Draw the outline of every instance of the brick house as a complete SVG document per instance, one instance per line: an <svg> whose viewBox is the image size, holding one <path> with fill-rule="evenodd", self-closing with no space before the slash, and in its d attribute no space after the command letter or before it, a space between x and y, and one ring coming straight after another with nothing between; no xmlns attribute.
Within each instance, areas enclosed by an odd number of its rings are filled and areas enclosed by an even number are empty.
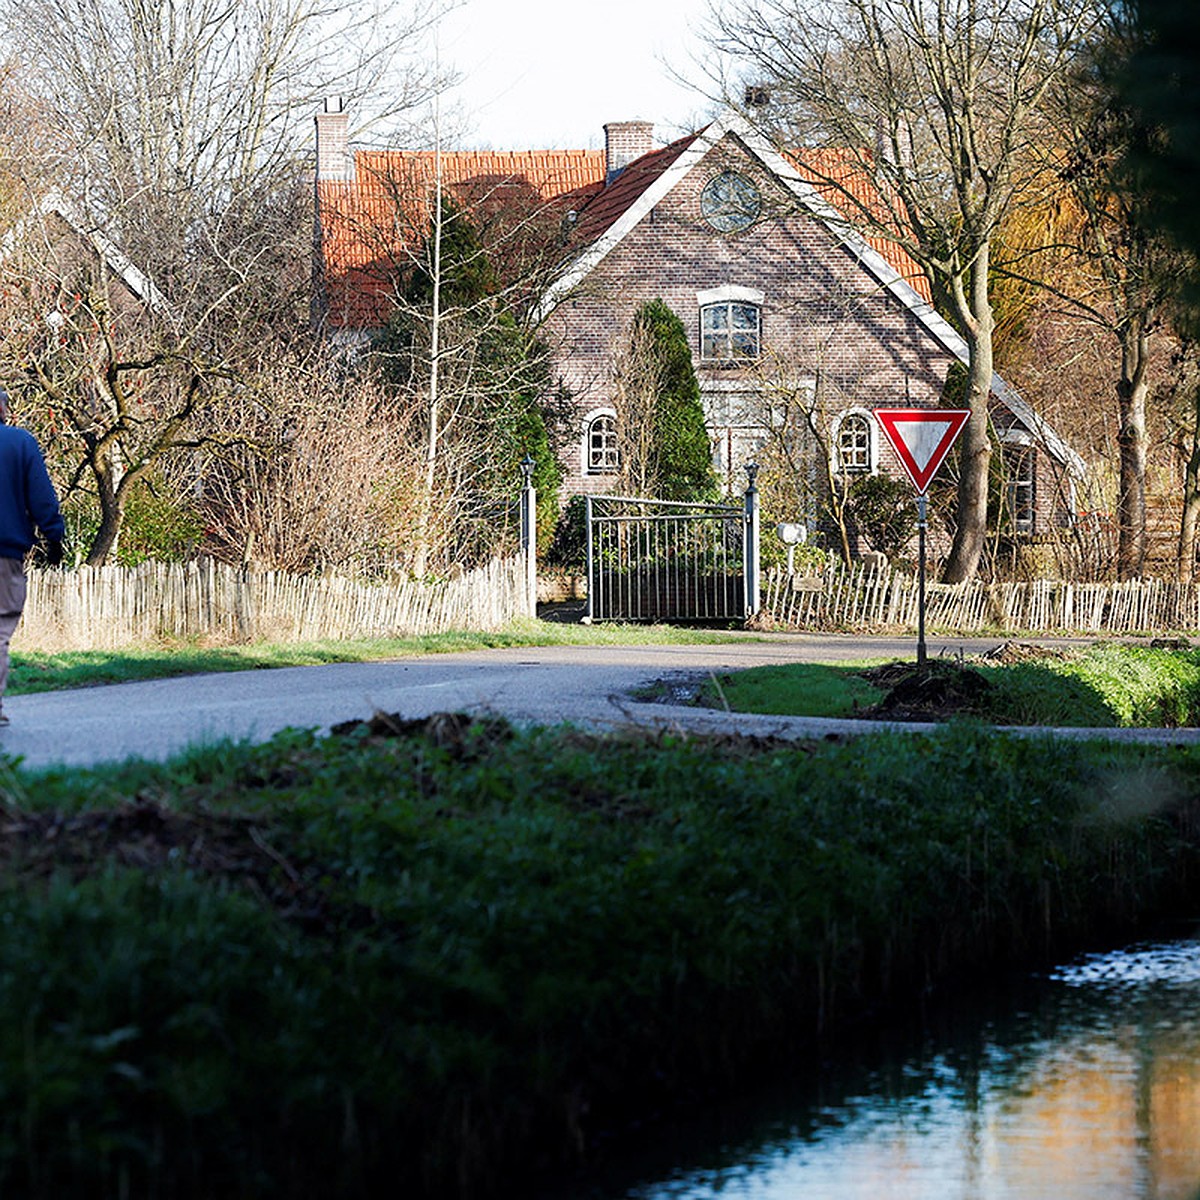
<svg viewBox="0 0 1200 1200"><path fill-rule="evenodd" d="M562 256L536 304L542 330L553 350L557 378L574 400L574 430L562 450L565 495L612 491L619 416L612 366L639 303L661 297L688 329L719 477L735 492L745 485L741 469L773 437L790 439L807 463L817 493L822 478L903 472L871 414L876 407L937 407L954 363L966 363L966 344L933 308L927 279L895 243L857 234L814 181L813 168L826 178L839 172L838 155L784 156L734 113L664 147L654 147L652 126L640 121L607 124L605 151L444 152L439 159L445 185L501 205L505 194L539 202L562 243ZM340 338L357 338L386 319L387 258L361 231L381 228L389 208L385 180L420 169L429 177L432 156L413 152L351 152L345 140L345 113L319 115L317 194L321 273L320 317ZM1008 500L1015 530L1028 536L1070 523L1081 460L999 376L993 388L993 418L1007 473Z"/></svg>

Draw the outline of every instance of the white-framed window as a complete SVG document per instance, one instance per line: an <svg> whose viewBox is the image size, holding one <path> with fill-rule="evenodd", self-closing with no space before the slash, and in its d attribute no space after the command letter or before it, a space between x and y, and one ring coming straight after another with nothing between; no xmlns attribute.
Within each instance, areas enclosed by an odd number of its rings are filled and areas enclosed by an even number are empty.
<svg viewBox="0 0 1200 1200"><path fill-rule="evenodd" d="M755 289L729 285L696 293L700 319L701 362L722 362L755 361L761 356L763 293Z"/></svg>
<svg viewBox="0 0 1200 1200"><path fill-rule="evenodd" d="M877 466L877 443L876 422L871 414L861 409L852 409L840 414L833 429L832 452L834 471L837 476L857 476L875 473Z"/></svg>
<svg viewBox="0 0 1200 1200"><path fill-rule="evenodd" d="M705 306L701 311L701 360L756 360L760 357L761 311L756 305L733 302Z"/></svg>
<svg viewBox="0 0 1200 1200"><path fill-rule="evenodd" d="M1036 480L1037 450L1030 439L1015 433L1011 433L1004 439L1003 454L1006 477L1006 508L1011 530L1018 534L1034 534L1036 525Z"/></svg>
<svg viewBox="0 0 1200 1200"><path fill-rule="evenodd" d="M591 414L585 419L583 455L584 473L592 475L615 474L619 468L619 454L617 436L616 416L614 410L602 410Z"/></svg>

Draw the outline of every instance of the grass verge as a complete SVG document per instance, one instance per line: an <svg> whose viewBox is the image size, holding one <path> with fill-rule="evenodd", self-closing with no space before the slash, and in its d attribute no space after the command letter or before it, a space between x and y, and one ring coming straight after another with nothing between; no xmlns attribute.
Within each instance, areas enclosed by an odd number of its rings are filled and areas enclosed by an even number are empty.
<svg viewBox="0 0 1200 1200"><path fill-rule="evenodd" d="M1023 725L1093 727L1173 727L1200 724L1200 652L1104 642L1079 651L1034 654L1012 661L997 662L979 658L963 662L962 669L980 674L985 683L966 704L958 704L955 713L1000 725ZM756 668L721 677L700 690L701 703L745 712L830 717L866 716L887 697L886 689L863 678L864 663L834 665L808 664ZM934 662L940 668L953 666L948 662ZM951 715L933 710L931 717Z"/></svg>
<svg viewBox="0 0 1200 1200"><path fill-rule="evenodd" d="M376 661L416 654L433 654L520 646L589 645L707 644L745 637L718 630L646 625L577 625L527 620L490 633L456 632L408 638L212 647L184 643L152 647L60 652L13 651L7 693L18 694L195 674L346 662Z"/></svg>
<svg viewBox="0 0 1200 1200"><path fill-rule="evenodd" d="M705 1088L722 1086L882 1004L910 999L960 973L1040 960L1163 914L1197 911L1200 752L1005 738L964 726L931 733L812 744L587 735L444 716L327 736L285 734L262 746L217 747L164 765L134 764L88 772L0 772L6 818L0 837L0 1005L13 1017L0 1026L0 1192L60 1200L141 1195L309 1198L526 1195L535 1172L585 1156L597 1133Z"/></svg>

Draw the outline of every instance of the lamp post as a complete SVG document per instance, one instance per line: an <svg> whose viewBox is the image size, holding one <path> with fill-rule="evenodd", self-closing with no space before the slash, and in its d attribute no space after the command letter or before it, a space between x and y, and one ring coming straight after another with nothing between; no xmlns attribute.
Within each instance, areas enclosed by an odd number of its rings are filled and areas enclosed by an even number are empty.
<svg viewBox="0 0 1200 1200"><path fill-rule="evenodd" d="M756 615L760 606L759 581L759 507L756 480L760 465L752 461L745 465L748 481L745 497L745 524L746 528L745 549L745 615L747 620Z"/></svg>
<svg viewBox="0 0 1200 1200"><path fill-rule="evenodd" d="M536 463L528 451L519 463L523 477L523 484L520 508L520 542L525 561L526 600L528 616L536 616L537 585L536 580L536 493L533 483L533 473Z"/></svg>

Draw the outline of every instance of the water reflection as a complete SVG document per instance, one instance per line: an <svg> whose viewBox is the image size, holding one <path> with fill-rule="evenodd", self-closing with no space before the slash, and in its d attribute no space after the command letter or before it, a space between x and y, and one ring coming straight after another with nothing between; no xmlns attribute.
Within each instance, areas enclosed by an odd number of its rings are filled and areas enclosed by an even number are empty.
<svg viewBox="0 0 1200 1200"><path fill-rule="evenodd" d="M866 1048L856 1063L827 1070L821 1091L775 1098L775 1116L745 1136L655 1179L604 1193L627 1200L793 1200L799 1197L850 1200L1200 1200L1200 940L1138 945L1118 953L1089 956L968 1011L949 1012L916 1043L890 1058L886 1046Z"/></svg>

